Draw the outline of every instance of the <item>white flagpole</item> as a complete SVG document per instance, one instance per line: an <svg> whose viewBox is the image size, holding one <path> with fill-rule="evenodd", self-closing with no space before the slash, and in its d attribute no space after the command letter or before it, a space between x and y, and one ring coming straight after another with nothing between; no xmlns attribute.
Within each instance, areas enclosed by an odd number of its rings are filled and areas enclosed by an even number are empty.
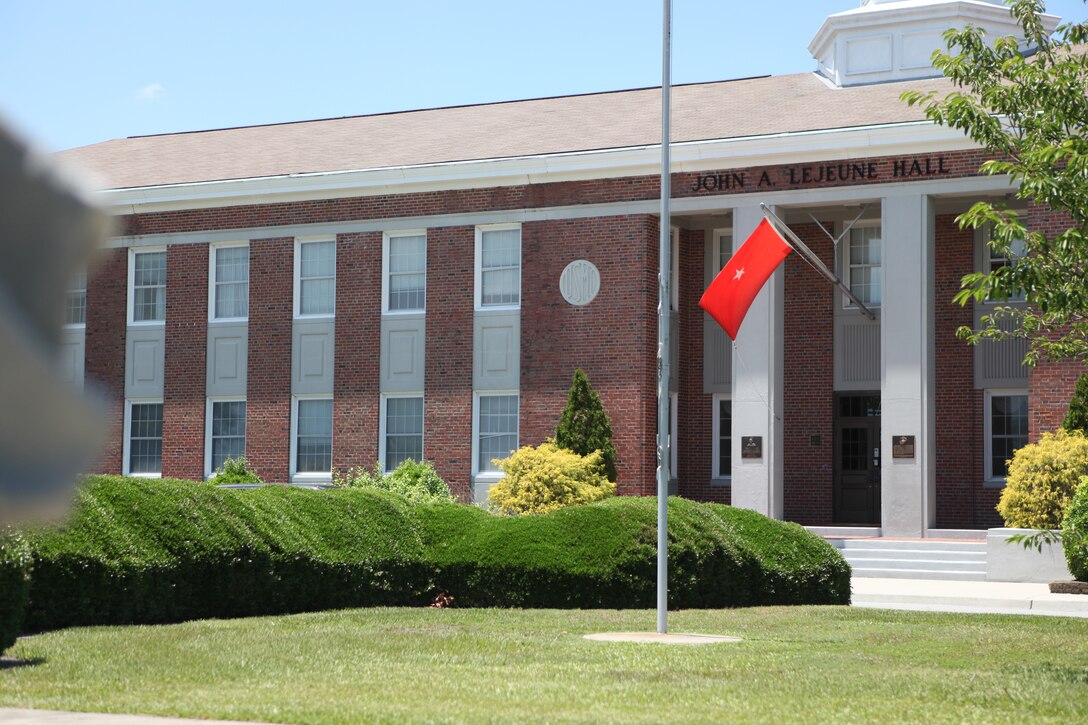
<svg viewBox="0 0 1088 725"><path fill-rule="evenodd" d="M670 366L670 272L671 268L670 165L671 0L663 0L662 118L662 144L661 199L659 261L658 400L657 475L658 513L657 612L657 633L667 634L667 545L667 508L668 486L670 476L668 448L670 427L669 392Z"/></svg>

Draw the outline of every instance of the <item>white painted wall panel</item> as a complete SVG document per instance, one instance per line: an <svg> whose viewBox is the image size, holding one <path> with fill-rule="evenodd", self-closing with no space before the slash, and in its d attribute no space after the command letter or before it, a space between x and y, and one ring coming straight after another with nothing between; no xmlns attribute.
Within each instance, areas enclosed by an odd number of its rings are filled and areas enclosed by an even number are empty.
<svg viewBox="0 0 1088 725"><path fill-rule="evenodd" d="M386 317L381 322L381 378L380 385L382 393L408 392L416 392L424 390L424 353L425 319L423 315L409 317L405 316Z"/></svg>
<svg viewBox="0 0 1088 725"><path fill-rule="evenodd" d="M78 389L82 389L84 381L85 359L85 331L81 329L64 329L62 332L58 358L59 372L62 380Z"/></svg>
<svg viewBox="0 0 1088 725"><path fill-rule="evenodd" d="M150 327L130 326L127 331L126 340L126 387L125 394L127 398L157 398L163 395L165 328L161 327Z"/></svg>
<svg viewBox="0 0 1088 725"><path fill-rule="evenodd" d="M520 380L520 313L505 311L495 313L477 312L474 319L474 390L509 390L518 389Z"/></svg>
<svg viewBox="0 0 1088 725"><path fill-rule="evenodd" d="M293 327L292 368L292 393L297 394L333 394L334 334L335 326L334 320L295 320Z"/></svg>
<svg viewBox="0 0 1088 725"><path fill-rule="evenodd" d="M247 326L243 324L222 325L214 324L209 326L208 336L207 383L207 395L212 396L245 396L247 384L248 342Z"/></svg>

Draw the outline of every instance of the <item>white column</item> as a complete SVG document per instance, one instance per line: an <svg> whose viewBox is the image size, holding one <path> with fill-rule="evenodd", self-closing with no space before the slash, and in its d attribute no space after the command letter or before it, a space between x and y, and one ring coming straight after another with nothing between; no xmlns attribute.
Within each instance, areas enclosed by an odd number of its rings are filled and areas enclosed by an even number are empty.
<svg viewBox="0 0 1088 725"><path fill-rule="evenodd" d="M934 333L934 212L932 199L917 192L882 199L883 279L881 334L882 363L881 372L882 417L881 428L881 496L883 532L885 536L921 537L935 525L935 356ZM893 458L893 436L915 436L914 458Z"/></svg>
<svg viewBox="0 0 1088 725"><path fill-rule="evenodd" d="M783 389L784 271L779 267L756 297L743 322L733 349L732 388L732 505L753 510L781 520L783 513ZM734 208L734 250L743 243L763 218L757 206ZM749 436L758 436L762 442L762 456L757 459L742 457L742 439Z"/></svg>

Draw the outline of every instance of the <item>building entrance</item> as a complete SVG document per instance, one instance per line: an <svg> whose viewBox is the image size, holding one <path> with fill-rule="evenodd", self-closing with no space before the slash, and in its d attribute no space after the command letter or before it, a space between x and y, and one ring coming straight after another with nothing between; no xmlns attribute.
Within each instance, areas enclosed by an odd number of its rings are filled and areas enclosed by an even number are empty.
<svg viewBox="0 0 1088 725"><path fill-rule="evenodd" d="M833 513L834 521L839 524L880 525L880 466L881 462L880 439L880 395L875 393L836 394L834 421L834 452Z"/></svg>

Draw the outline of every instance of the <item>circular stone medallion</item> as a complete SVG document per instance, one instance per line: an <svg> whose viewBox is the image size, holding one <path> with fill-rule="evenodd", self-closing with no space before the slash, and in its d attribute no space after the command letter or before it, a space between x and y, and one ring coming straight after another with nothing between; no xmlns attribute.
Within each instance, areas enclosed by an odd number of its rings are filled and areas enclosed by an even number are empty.
<svg viewBox="0 0 1088 725"><path fill-rule="evenodd" d="M559 285L562 296L570 305L581 306L588 305L597 295L600 289L600 273L594 264L587 260L581 259L574 261L567 265L561 275Z"/></svg>

